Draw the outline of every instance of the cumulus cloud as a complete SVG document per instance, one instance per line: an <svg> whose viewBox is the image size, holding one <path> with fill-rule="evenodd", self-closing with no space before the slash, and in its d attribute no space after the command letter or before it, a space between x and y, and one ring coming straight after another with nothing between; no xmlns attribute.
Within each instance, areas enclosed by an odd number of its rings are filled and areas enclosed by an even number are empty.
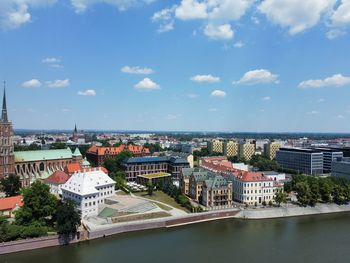
<svg viewBox="0 0 350 263"><path fill-rule="evenodd" d="M199 19L203 19L207 17L207 4L204 2L199 2L196 0L182 0L180 5L175 9L175 16L179 19L184 20Z"/></svg>
<svg viewBox="0 0 350 263"><path fill-rule="evenodd" d="M39 80L35 79L31 79L31 80L26 81L22 83L22 86L26 88L37 88L42 86L42 84Z"/></svg>
<svg viewBox="0 0 350 263"><path fill-rule="evenodd" d="M133 67L127 66L125 66L121 68L121 72L131 74L141 74L146 75L155 73L154 72L154 70L150 68L144 67L143 68L138 66Z"/></svg>
<svg viewBox="0 0 350 263"><path fill-rule="evenodd" d="M100 4L103 3L111 5L117 7L120 11L124 11L132 7L144 5L142 4L149 4L157 0L71 0L71 3L77 14L78 13L84 13L87 9L96 4Z"/></svg>
<svg viewBox="0 0 350 263"><path fill-rule="evenodd" d="M149 78L144 78L144 79L135 85L134 88L141 91L146 91L159 90L160 88L160 86Z"/></svg>
<svg viewBox="0 0 350 263"><path fill-rule="evenodd" d="M279 75L273 74L269 71L265 69L257 69L259 70L254 70L246 72L240 80L232 82L234 83L232 84L241 84L248 85L272 83L279 83L278 76Z"/></svg>
<svg viewBox="0 0 350 263"><path fill-rule="evenodd" d="M326 34L326 37L331 40L332 40L341 36L345 35L346 33L347 32L341 29L333 29L329 30Z"/></svg>
<svg viewBox="0 0 350 263"><path fill-rule="evenodd" d="M27 23L31 22L31 15L30 11L34 8L40 8L50 6L54 4L58 0L15 0L17 1L11 0L0 0L0 27L4 30L8 30L17 28Z"/></svg>
<svg viewBox="0 0 350 263"><path fill-rule="evenodd" d="M225 95L227 95L225 91L219 90L214 90L211 94L212 97L218 97L223 98L227 96Z"/></svg>
<svg viewBox="0 0 350 263"><path fill-rule="evenodd" d="M212 24L208 24L205 28L204 30L204 34L210 38L216 40L220 40L218 39L224 40L228 40L233 38L234 34L230 24L216 25Z"/></svg>
<svg viewBox="0 0 350 263"><path fill-rule="evenodd" d="M158 30L156 30L160 33L162 33L170 31L174 29L174 26L175 20L173 16L173 14L176 8L176 6L172 6L174 7L163 9L153 14L153 15L151 18L152 22L157 22L160 24Z"/></svg>
<svg viewBox="0 0 350 263"><path fill-rule="evenodd" d="M340 5L338 7L333 13L331 17L332 24L338 26L350 25L350 0L342 0Z"/></svg>
<svg viewBox="0 0 350 263"><path fill-rule="evenodd" d="M201 83L205 82L210 83L215 83L220 82L220 78L218 77L213 76L210 74L206 75L198 75L191 77L191 80L195 82Z"/></svg>
<svg viewBox="0 0 350 263"><path fill-rule="evenodd" d="M328 77L324 79L312 79L304 81L298 84L299 88L313 88L332 87L338 87L348 85L350 85L350 77L343 76L342 74L335 74L334 76Z"/></svg>
<svg viewBox="0 0 350 263"><path fill-rule="evenodd" d="M96 96L96 91L93 89L89 89L81 91L78 91L77 95L78 94L80 96Z"/></svg>
<svg viewBox="0 0 350 263"><path fill-rule="evenodd" d="M58 68L62 68L64 67L60 64L61 60L61 59L53 57L49 57L42 59L42 63L49 65L51 67Z"/></svg>
<svg viewBox="0 0 350 263"><path fill-rule="evenodd" d="M322 15L332 10L332 8L336 2L336 0L282 0L265 0L258 6L258 10L262 13L265 14L268 19L272 22L282 27L287 28L290 34L293 35L299 33L316 25L320 20Z"/></svg>
<svg viewBox="0 0 350 263"><path fill-rule="evenodd" d="M69 79L59 80L60 79L52 81L47 81L46 84L49 88L62 88L67 87L71 84L70 83Z"/></svg>

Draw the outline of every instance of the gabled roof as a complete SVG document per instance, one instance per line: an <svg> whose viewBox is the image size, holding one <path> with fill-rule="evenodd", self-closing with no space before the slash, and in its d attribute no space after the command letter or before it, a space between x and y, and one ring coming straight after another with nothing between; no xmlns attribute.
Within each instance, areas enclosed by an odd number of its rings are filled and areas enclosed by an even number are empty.
<svg viewBox="0 0 350 263"><path fill-rule="evenodd" d="M82 168L80 164L78 163L74 163L70 164L66 164L68 165L65 167L65 172L69 174L71 174L75 172L80 171Z"/></svg>
<svg viewBox="0 0 350 263"><path fill-rule="evenodd" d="M68 159L72 158L72 154L71 150L68 148L66 149L45 150L28 151L24 151L14 152L15 158L15 163L26 162L46 160Z"/></svg>
<svg viewBox="0 0 350 263"><path fill-rule="evenodd" d="M75 152L74 150L73 156L82 156L82 155L78 147L76 147Z"/></svg>
<svg viewBox="0 0 350 263"><path fill-rule="evenodd" d="M16 196L3 198L0 198L0 211L12 210L13 209L17 206L22 207L23 205L23 199L22 195L20 195Z"/></svg>
<svg viewBox="0 0 350 263"><path fill-rule="evenodd" d="M62 171L58 170L59 171L56 171L45 180L46 183L50 183L57 184L57 185L66 183L69 178L69 175L66 173Z"/></svg>

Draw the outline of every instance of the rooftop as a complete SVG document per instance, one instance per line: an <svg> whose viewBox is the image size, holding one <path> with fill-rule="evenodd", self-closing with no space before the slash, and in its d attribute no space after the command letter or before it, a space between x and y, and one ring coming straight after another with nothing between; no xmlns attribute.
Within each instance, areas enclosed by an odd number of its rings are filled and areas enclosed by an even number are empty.
<svg viewBox="0 0 350 263"><path fill-rule="evenodd" d="M20 195L11 197L0 198L0 211L12 210L13 209L17 206L21 207L22 205L23 207L23 199L22 195Z"/></svg>
<svg viewBox="0 0 350 263"><path fill-rule="evenodd" d="M66 173L62 171L58 170L59 171L56 171L45 180L46 183L61 184L62 184L66 183L69 178L69 175Z"/></svg>
<svg viewBox="0 0 350 263"><path fill-rule="evenodd" d="M172 175L168 173L152 173L154 174L150 174L138 175L138 177L149 179L161 178L165 177L169 177Z"/></svg>
<svg viewBox="0 0 350 263"><path fill-rule="evenodd" d="M51 160L64 159L68 159L72 158L72 154L71 150L68 148L66 149L62 149L46 150L26 151L22 151L14 152L15 158L15 163L24 162L38 161Z"/></svg>

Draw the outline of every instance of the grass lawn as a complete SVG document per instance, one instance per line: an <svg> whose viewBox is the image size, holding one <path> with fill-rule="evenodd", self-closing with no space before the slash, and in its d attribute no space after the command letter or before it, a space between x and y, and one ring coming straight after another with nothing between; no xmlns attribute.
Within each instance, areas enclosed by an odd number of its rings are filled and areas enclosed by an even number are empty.
<svg viewBox="0 0 350 263"><path fill-rule="evenodd" d="M147 198L152 200L161 202L178 209L180 209L186 212L190 212L187 208L183 207L176 202L173 198L166 194L161 191L154 191L152 196L150 196L146 193L148 192L143 192L133 193L137 196L144 197L142 198ZM157 204L160 208L165 210L167 211L169 210L165 209L159 205Z"/></svg>

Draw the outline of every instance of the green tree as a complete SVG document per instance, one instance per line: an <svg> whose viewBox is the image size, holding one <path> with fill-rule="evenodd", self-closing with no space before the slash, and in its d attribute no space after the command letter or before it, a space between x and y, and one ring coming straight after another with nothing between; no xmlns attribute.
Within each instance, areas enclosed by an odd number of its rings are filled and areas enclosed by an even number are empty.
<svg viewBox="0 0 350 263"><path fill-rule="evenodd" d="M296 182L295 189L298 195L297 196L299 202L304 206L308 205L310 203L311 195L311 191L309 186L307 182L305 181L301 181L297 183Z"/></svg>
<svg viewBox="0 0 350 263"><path fill-rule="evenodd" d="M59 142L55 142L54 144L53 142L50 146L50 149L66 149L67 147L65 143Z"/></svg>
<svg viewBox="0 0 350 263"><path fill-rule="evenodd" d="M312 177L308 177L308 182L310 189L310 200L309 204L312 206L314 206L321 198L319 184L318 178Z"/></svg>
<svg viewBox="0 0 350 263"><path fill-rule="evenodd" d="M332 201L332 194L334 186L333 182L327 178L320 178L319 181L320 192L321 200L324 202L328 203Z"/></svg>
<svg viewBox="0 0 350 263"><path fill-rule="evenodd" d="M71 234L76 233L78 227L79 227L81 220L80 215L75 208L75 206L74 202L68 199L67 200L61 201L58 203L56 215L56 228L59 234Z"/></svg>
<svg viewBox="0 0 350 263"><path fill-rule="evenodd" d="M52 226L55 213L56 213L57 199L55 196L50 193L49 186L40 182L41 181L36 181L29 187L23 189L23 205L16 213L16 224L23 225L37 224L43 226Z"/></svg>
<svg viewBox="0 0 350 263"><path fill-rule="evenodd" d="M152 196L153 194L153 189L154 187L152 183L150 182L148 183L147 184L147 191L149 196Z"/></svg>
<svg viewBox="0 0 350 263"><path fill-rule="evenodd" d="M0 182L1 186L1 190L5 193L6 196L15 196L19 194L20 192L21 183L20 182L19 176L13 175L15 174L11 174L7 177L2 178Z"/></svg>
<svg viewBox="0 0 350 263"><path fill-rule="evenodd" d="M283 189L278 189L275 195L274 199L278 206L280 206L281 203L286 203L287 201L287 193L284 192Z"/></svg>

